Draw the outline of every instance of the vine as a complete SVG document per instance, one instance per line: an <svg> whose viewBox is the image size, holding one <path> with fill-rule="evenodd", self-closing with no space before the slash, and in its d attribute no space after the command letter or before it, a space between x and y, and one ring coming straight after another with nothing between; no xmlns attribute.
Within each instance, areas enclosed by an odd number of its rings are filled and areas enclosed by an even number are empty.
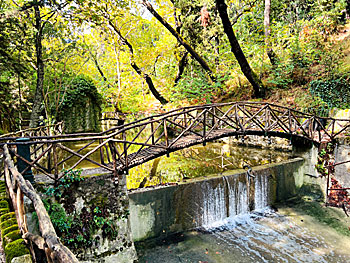
<svg viewBox="0 0 350 263"><path fill-rule="evenodd" d="M47 188L44 194L47 198L43 198L43 202L55 229L62 242L70 248L77 249L81 248L85 249L94 245L94 235L100 230L102 230L102 237L105 238L115 239L118 234L116 220L109 219L111 215L107 208L93 204L83 207L80 213L77 213L74 206L75 198L70 194L74 188L78 186L80 182L85 181L81 176L81 170L64 170L65 175L57 186L51 186Z"/></svg>
<svg viewBox="0 0 350 263"><path fill-rule="evenodd" d="M335 175L334 162L334 143L327 143L325 147L318 152L318 162L317 160L316 168L321 177L325 177L329 176L331 183L330 190L327 197L327 204L334 207L338 207L342 208L347 216L349 216L347 212L350 208L350 199L347 190L331 190L334 189L342 189L343 187L335 178L334 173Z"/></svg>

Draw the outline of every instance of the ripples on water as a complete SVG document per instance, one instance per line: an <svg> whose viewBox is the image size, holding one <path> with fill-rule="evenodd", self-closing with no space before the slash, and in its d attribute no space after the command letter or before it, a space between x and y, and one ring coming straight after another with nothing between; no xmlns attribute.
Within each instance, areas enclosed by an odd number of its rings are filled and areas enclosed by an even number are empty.
<svg viewBox="0 0 350 263"><path fill-rule="evenodd" d="M177 241L174 243L163 241L164 245L151 248L139 251L140 257L140 262L234 262L298 262L302 263L307 262L350 262L350 255L338 250L336 244L325 238L293 222L286 217L266 208L250 214L245 214L225 219L204 227L199 230L185 233L171 239Z"/></svg>

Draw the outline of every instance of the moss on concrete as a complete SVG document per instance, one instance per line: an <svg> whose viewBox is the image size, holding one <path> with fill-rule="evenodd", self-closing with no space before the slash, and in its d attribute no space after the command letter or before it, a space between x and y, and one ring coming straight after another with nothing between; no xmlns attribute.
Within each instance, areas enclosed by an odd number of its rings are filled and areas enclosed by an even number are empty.
<svg viewBox="0 0 350 263"><path fill-rule="evenodd" d="M0 200L0 208L9 208L9 205L7 201L2 200L1 202Z"/></svg>
<svg viewBox="0 0 350 263"><path fill-rule="evenodd" d="M0 208L0 216L1 216L9 212L9 208Z"/></svg>
<svg viewBox="0 0 350 263"><path fill-rule="evenodd" d="M11 232L19 229L17 224L15 224L11 226L2 230L1 231L1 236L3 240L4 238L4 236L9 233Z"/></svg>
<svg viewBox="0 0 350 263"><path fill-rule="evenodd" d="M0 229L2 230L11 226L17 224L17 220L13 218L9 219L1 223L0 224Z"/></svg>
<svg viewBox="0 0 350 263"><path fill-rule="evenodd" d="M3 247L6 247L6 245L18 239L21 239L22 237L21 232L20 234L20 230L16 229L18 230L15 230L11 232L6 234L2 240L3 244Z"/></svg>
<svg viewBox="0 0 350 263"><path fill-rule="evenodd" d="M12 218L16 218L15 212L10 212L5 214L1 216L0 217L0 223L1 223L7 220Z"/></svg>
<svg viewBox="0 0 350 263"><path fill-rule="evenodd" d="M24 240L22 239L18 239L6 245L4 250L5 252L6 259L6 263L10 263L11 262L13 258L29 254L29 251L25 244Z"/></svg>

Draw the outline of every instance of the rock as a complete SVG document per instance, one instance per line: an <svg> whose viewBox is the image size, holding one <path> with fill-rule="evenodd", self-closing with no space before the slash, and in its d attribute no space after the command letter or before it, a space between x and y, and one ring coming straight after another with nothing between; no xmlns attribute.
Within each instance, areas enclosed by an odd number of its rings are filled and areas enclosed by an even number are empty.
<svg viewBox="0 0 350 263"><path fill-rule="evenodd" d="M12 259L11 263L31 263L33 262L31 256L28 254L18 257Z"/></svg>

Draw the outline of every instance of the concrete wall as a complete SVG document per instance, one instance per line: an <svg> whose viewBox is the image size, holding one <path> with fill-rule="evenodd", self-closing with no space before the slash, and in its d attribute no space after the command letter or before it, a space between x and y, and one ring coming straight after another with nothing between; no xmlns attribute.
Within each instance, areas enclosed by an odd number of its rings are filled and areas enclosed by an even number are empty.
<svg viewBox="0 0 350 263"><path fill-rule="evenodd" d="M221 175L216 175L205 179L188 181L180 184L156 188L137 190L129 192L130 216L131 231L133 241L140 241L156 237L164 237L172 233L180 232L186 230L197 227L201 225L201 217L203 199L207 198L208 187L215 189L222 188L225 183L224 177L228 180L235 177L241 177L245 178L245 171L241 170L227 172ZM295 197L302 188L309 184L318 184L304 174L312 168L309 160L304 162L302 158L296 158L277 164L271 164L253 168L254 174L259 174L269 177L269 204L280 202ZM306 154L315 154L311 151Z"/></svg>
<svg viewBox="0 0 350 263"><path fill-rule="evenodd" d="M346 139L341 139L336 146L334 156L335 154L335 161L336 163L350 160L350 141ZM340 183L343 187L350 187L350 163L346 163L335 167L335 176L336 178Z"/></svg>

